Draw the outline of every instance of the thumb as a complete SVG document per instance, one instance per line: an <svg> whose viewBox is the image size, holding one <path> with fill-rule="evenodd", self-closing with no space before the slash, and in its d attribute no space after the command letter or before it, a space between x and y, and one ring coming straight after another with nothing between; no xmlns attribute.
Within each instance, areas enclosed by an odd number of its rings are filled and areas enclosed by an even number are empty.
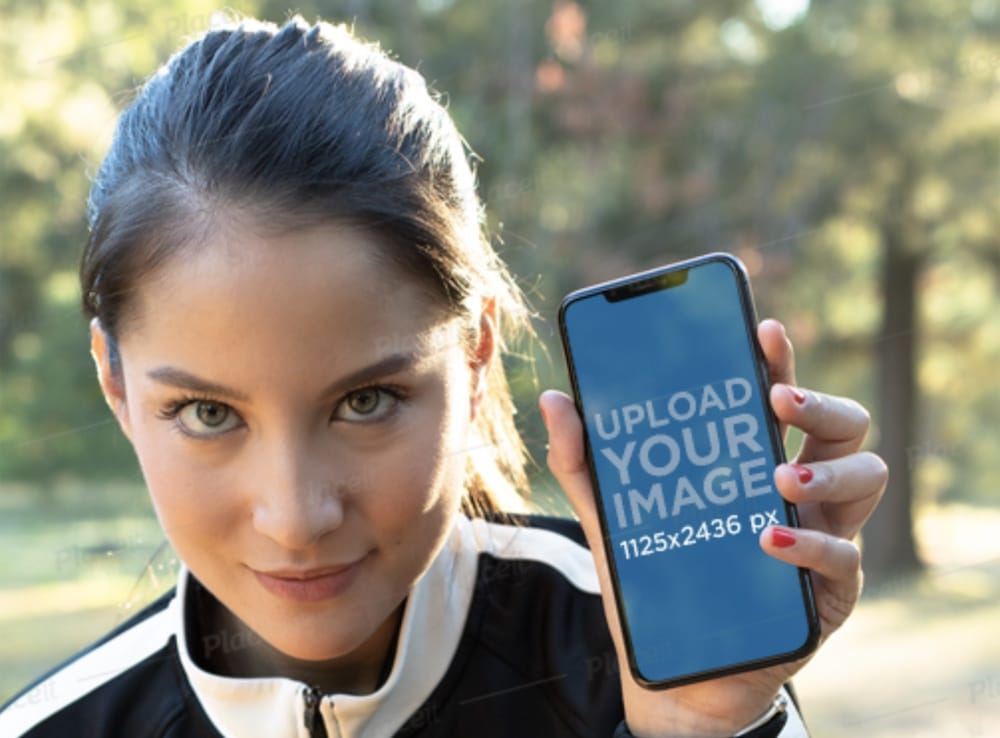
<svg viewBox="0 0 1000 738"><path fill-rule="evenodd" d="M539 398L539 406L549 439L547 461L550 470L566 494L578 516L593 550L594 544L600 542L600 530L594 492L586 461L584 447L583 426L573 400L567 394L554 390L546 390Z"/></svg>
<svg viewBox="0 0 1000 738"><path fill-rule="evenodd" d="M596 567L606 619L617 653L622 674L628 674L627 661L624 657L623 641L598 513L596 498L587 465L584 448L583 424L572 399L564 393L554 390L546 390L539 398L539 406L549 437L547 463L551 472L564 491L578 516Z"/></svg>

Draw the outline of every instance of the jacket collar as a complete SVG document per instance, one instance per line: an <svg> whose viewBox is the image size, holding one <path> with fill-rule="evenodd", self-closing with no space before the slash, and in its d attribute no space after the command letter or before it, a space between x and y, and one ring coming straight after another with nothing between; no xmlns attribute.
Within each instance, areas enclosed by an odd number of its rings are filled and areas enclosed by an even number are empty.
<svg viewBox="0 0 1000 738"><path fill-rule="evenodd" d="M460 642L473 592L477 567L476 545L469 519L458 514L443 546L407 598L391 673L379 689L367 695L332 694L323 696L320 710L329 738L372 738L394 734L422 705L445 674ZM191 657L184 620L192 590L189 570L182 566L173 604L181 665L203 708L219 732L227 738L310 738L305 723L307 684L287 678L236 678L221 676L202 669Z"/></svg>

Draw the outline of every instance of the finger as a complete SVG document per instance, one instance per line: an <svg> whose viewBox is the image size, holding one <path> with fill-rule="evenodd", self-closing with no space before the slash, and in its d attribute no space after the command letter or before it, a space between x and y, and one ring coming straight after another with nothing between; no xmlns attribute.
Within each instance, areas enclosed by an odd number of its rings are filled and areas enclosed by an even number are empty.
<svg viewBox="0 0 1000 738"><path fill-rule="evenodd" d="M822 625L823 634L828 635L843 623L854 607L860 595L862 580L860 551L854 543L848 540L816 531L789 528L782 526L770 526L761 533L760 540L761 547L770 555L789 564L811 570L814 575L816 602Z"/></svg>
<svg viewBox="0 0 1000 738"><path fill-rule="evenodd" d="M870 452L862 452L838 459L807 464L782 464L775 471L775 483L782 497L799 505L802 526L823 530L843 538L853 538L873 512L885 490L888 478L888 468L880 456Z"/></svg>
<svg viewBox="0 0 1000 738"><path fill-rule="evenodd" d="M768 364L769 374L769 383L795 384L795 372L794 349L782 323L773 319L764 319L759 325L757 331L758 339Z"/></svg>
<svg viewBox="0 0 1000 738"><path fill-rule="evenodd" d="M796 459L800 463L836 458L857 452L863 443L870 427L870 416L866 409L854 400L826 394L784 384L776 384L771 389L770 398L775 414L781 422L790 424L804 431L805 437Z"/></svg>

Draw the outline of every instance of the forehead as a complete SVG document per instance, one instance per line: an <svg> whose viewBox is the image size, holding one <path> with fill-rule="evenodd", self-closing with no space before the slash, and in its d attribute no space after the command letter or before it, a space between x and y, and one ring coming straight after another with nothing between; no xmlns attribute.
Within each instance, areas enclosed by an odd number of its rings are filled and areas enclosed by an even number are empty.
<svg viewBox="0 0 1000 738"><path fill-rule="evenodd" d="M124 352L156 354L159 361L213 363L230 371L234 365L248 362L264 366L293 358L304 367L310 360L352 367L362 360L427 342L446 316L429 294L427 286L384 258L385 244L373 234L353 225L333 223L269 236L249 227L229 225L178 251L139 284L133 300L133 319L120 341Z"/></svg>

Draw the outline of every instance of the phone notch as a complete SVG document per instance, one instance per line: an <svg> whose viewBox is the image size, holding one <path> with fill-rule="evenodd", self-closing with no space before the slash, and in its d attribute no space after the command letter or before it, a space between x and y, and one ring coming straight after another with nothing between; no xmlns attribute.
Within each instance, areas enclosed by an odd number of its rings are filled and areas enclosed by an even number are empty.
<svg viewBox="0 0 1000 738"><path fill-rule="evenodd" d="M641 295L682 285L687 282L689 269L676 269L652 276L648 278L626 284L620 287L608 289L602 293L608 302L617 302Z"/></svg>

